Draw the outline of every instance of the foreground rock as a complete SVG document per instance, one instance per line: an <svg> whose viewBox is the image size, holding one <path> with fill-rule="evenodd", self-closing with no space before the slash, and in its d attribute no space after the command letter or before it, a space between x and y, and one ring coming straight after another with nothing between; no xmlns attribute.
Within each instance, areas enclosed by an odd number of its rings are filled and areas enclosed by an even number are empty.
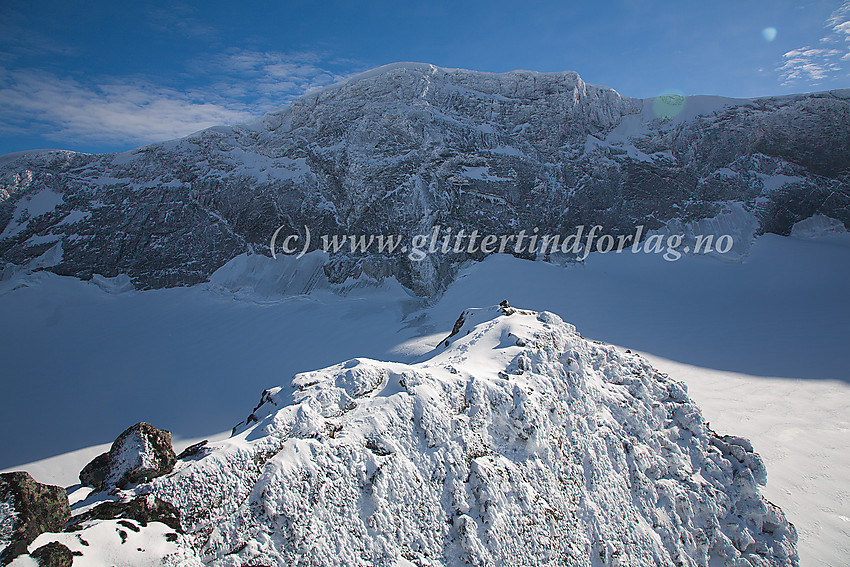
<svg viewBox="0 0 850 567"><path fill-rule="evenodd" d="M65 546L58 542L51 542L40 547L31 554L31 557L37 561L39 567L71 567L73 563L73 553Z"/></svg>
<svg viewBox="0 0 850 567"><path fill-rule="evenodd" d="M122 432L112 445L109 452L101 454L91 461L80 473L79 479L83 485L93 487L98 490L106 490L113 487L124 488L132 484L147 481L171 472L177 459L171 444L171 433L157 428L145 422L141 422Z"/></svg>
<svg viewBox="0 0 850 567"><path fill-rule="evenodd" d="M176 463L168 432L159 430L146 423L139 423L122 433L108 452L93 460L81 474L81 478L100 489L120 487L128 490L109 494L92 494L91 498L74 504L82 510L72 517L67 494L64 488L41 485L24 472L4 474L0 479L0 565L30 566L34 560L39 567L71 567L77 558L82 565L121 565L132 566L165 565L185 567L199 567L203 564L183 541L179 510L172 504L149 493L150 487L143 483L171 471ZM117 499L100 502L104 497Z"/></svg>
<svg viewBox="0 0 850 567"><path fill-rule="evenodd" d="M63 487L45 485L37 482L26 472L13 472L0 475L0 564L5 565L17 556L27 552L27 548L41 533L61 531L70 517L70 510L66 491Z"/></svg>
<svg viewBox="0 0 850 567"><path fill-rule="evenodd" d="M95 504L103 495L96 495L93 501L85 500L77 504L83 508L82 512L72 517L62 531L41 534L28 548L35 549L28 555L22 554L12 563L12 567L31 567L33 559L41 567L69 567L75 563L79 566L98 566L114 565L122 567L149 567L155 565L175 567L202 567L203 563L197 557L195 551L186 544L180 525L179 512L174 506L149 494L132 496L124 493L121 500L103 502Z"/></svg>
<svg viewBox="0 0 850 567"><path fill-rule="evenodd" d="M86 523L96 520L124 520L131 519L145 527L151 522L159 522L178 532L182 531L178 511L174 506L151 495L140 495L128 501L105 502L79 515L72 518L67 529L69 531L79 531Z"/></svg>

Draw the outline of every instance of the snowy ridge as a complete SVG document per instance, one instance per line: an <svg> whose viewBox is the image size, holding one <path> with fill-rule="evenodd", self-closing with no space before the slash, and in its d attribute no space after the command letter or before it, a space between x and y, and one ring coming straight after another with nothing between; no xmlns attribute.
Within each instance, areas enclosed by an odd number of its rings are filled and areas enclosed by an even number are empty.
<svg viewBox="0 0 850 567"><path fill-rule="evenodd" d="M209 444L201 453L179 463L172 474L138 488L178 506L189 541L205 564L233 566L269 563L308 565L395 565L404 560L417 565L796 565L796 532L779 509L759 496L758 486L767 480L764 465L747 440L714 435L681 384L657 372L643 358L586 340L554 314L501 307L465 310L450 336L422 361L411 365L355 359L322 370L296 375L290 387L266 390L256 408L230 439Z"/></svg>
<svg viewBox="0 0 850 567"><path fill-rule="evenodd" d="M207 281L216 270L242 253L266 253L272 233L299 234L308 226L313 234L399 234L407 241L438 226L482 234L516 233L538 228L541 234L572 234L578 225L602 225L608 234L631 234L639 224L650 230L699 225L738 203L745 213L725 220L744 220L731 234L743 236L735 256L744 255L753 230L788 235L794 223L819 214L850 227L849 183L850 90L758 99L671 96L645 100L624 96L611 89L587 84L574 72L546 73L522 71L494 74L406 62L381 67L312 93L247 124L211 128L186 137L117 154L91 155L58 151L39 151L0 157L0 261L82 278L127 274L138 289L191 285ZM366 275L378 279L392 277L419 296L435 296L444 290L464 262L482 258L466 252L435 256L418 264L399 251L360 254L344 250L330 254L322 268L331 284Z"/></svg>

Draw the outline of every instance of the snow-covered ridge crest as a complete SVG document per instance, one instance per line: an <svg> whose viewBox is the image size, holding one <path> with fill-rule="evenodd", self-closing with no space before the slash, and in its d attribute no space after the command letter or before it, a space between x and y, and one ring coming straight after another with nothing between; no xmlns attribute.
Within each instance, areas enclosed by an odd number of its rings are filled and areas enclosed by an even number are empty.
<svg viewBox="0 0 850 567"><path fill-rule="evenodd" d="M520 82L530 83L537 82L556 82L579 89L582 94L587 94L588 89L617 93L613 89L586 84L576 71L542 72L523 70L515 70L501 73L487 72L456 68L445 68L426 63L412 62L395 62L359 73L333 84L309 92L301 101L309 101L313 103L318 99L353 87L362 81L381 82L392 83L404 75L431 78L444 82L473 84L480 87L482 92L494 94L507 83Z"/></svg>
<svg viewBox="0 0 850 567"><path fill-rule="evenodd" d="M303 565L397 565L402 559L417 565L796 565L796 532L780 510L759 496L758 486L766 481L766 469L746 439L719 436L710 430L682 384L656 371L642 357L585 339L553 313L516 310L506 305L465 311L452 331L422 362L410 365L356 358L322 370L295 375L290 386L265 390L257 407L228 440L210 444L199 453L178 463L174 473L139 488L179 507L182 525L205 563L216 565L294 564Z"/></svg>

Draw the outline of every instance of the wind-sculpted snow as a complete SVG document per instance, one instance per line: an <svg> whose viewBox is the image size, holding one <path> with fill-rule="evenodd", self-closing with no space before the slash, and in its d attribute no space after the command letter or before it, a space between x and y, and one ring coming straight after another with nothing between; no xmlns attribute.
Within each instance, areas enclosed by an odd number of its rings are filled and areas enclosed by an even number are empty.
<svg viewBox="0 0 850 567"><path fill-rule="evenodd" d="M502 307L465 310L454 331L422 362L410 365L357 358L322 370L296 375L290 385L265 391L255 409L228 440L205 445L200 452L179 462L173 473L138 488L177 506L189 541L205 564L228 566L272 564L301 565L397 565L403 559L415 565L686 565L796 565L796 532L779 509L759 496L758 485L766 482L765 466L746 439L718 436L710 430L682 384L657 372L643 358L586 340L556 315Z"/></svg>
<svg viewBox="0 0 850 567"><path fill-rule="evenodd" d="M631 234L637 224L658 230L671 220L684 225L723 214L736 202L750 215L742 228L787 234L794 223L816 214L849 223L850 103L848 91L749 100L695 97L640 100L587 84L576 73L482 73L416 64L398 64L380 68L307 96L250 124L212 128L184 138L118 154L90 155L58 151L10 155L0 161L0 259L79 277L128 275L139 288L191 284L205 280L219 267L241 253L266 250L271 236L279 226L284 234L301 234L306 225L314 234L399 234L408 239L438 226L487 234L513 234L538 227L541 234L572 234L576 226L601 224L610 235ZM402 252L361 254L342 251L330 255L323 275L333 284L362 275L376 279L392 276L421 296L440 292L452 278L459 263L482 254L453 253L415 262Z"/></svg>

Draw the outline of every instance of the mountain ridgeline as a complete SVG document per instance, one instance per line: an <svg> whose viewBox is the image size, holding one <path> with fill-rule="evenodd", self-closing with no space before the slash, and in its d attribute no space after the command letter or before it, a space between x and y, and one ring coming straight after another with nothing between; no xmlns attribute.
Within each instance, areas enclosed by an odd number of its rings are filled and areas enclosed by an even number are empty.
<svg viewBox="0 0 850 567"><path fill-rule="evenodd" d="M511 234L537 227L541 234L572 234L578 225L602 225L608 234L631 234L637 225L658 229L717 218L734 207L745 212L755 232L787 234L795 223L818 213L850 225L850 90L754 99L664 96L645 100L625 97L610 89L586 84L577 74L516 71L502 74L443 69L421 63L385 66L305 96L249 124L211 128L186 137L117 154L90 155L65 151L26 152L0 158L0 260L78 277L129 275L138 288L198 284L239 253L268 253L270 236L280 227L283 234L348 234L397 234L408 240L437 226L489 234ZM329 255L323 271L332 284L363 275L377 279L392 276L419 295L437 294L450 282L460 261L482 258L482 252L434 255L416 263L401 251L363 254L344 249Z"/></svg>

